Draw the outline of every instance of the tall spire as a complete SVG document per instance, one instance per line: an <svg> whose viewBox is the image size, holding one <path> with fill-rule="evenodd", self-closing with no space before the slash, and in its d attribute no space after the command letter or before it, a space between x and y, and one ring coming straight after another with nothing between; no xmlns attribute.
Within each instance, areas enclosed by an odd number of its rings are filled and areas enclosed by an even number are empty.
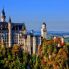
<svg viewBox="0 0 69 69"><path fill-rule="evenodd" d="M11 23L11 17L9 17L9 23Z"/></svg>
<svg viewBox="0 0 69 69"><path fill-rule="evenodd" d="M6 19L4 8L3 9L1 13L1 21L4 22L5 22L5 17Z"/></svg>
<svg viewBox="0 0 69 69"><path fill-rule="evenodd" d="M6 16L5 15L4 7L2 11L2 16Z"/></svg>

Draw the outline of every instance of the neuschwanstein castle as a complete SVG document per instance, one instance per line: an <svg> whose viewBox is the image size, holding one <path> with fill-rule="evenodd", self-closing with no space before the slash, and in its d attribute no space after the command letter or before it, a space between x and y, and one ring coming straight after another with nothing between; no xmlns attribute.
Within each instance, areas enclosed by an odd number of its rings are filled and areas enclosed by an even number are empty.
<svg viewBox="0 0 69 69"><path fill-rule="evenodd" d="M0 20L1 18L0 27L0 43L1 43L7 47L10 47L14 45L14 44L23 45L24 46L24 50L26 50L27 49L30 54L33 53L35 53L37 49L38 46L41 45L41 37L44 38L46 38L47 30L46 31L46 26L45 22L42 23L41 30L41 34L39 35L34 34L34 32L33 31L29 32L28 33L26 27L24 23L16 23L12 22L11 18L9 16L9 19L7 23L6 21L6 17L4 9L3 9L1 13ZM32 50L31 51L31 49L32 49Z"/></svg>

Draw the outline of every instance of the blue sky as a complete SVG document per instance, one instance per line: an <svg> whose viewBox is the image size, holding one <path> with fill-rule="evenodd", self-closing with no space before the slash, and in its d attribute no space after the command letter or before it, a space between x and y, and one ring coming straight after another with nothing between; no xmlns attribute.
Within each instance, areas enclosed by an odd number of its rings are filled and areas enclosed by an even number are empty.
<svg viewBox="0 0 69 69"><path fill-rule="evenodd" d="M12 20L12 22L24 22L26 25L28 30L31 30L32 29L40 31L40 30L42 23L42 22L46 22L47 26L47 30L50 31L69 31L69 0L0 0L0 14L3 7L4 8L6 13L6 21L8 21L8 17L11 16Z"/></svg>

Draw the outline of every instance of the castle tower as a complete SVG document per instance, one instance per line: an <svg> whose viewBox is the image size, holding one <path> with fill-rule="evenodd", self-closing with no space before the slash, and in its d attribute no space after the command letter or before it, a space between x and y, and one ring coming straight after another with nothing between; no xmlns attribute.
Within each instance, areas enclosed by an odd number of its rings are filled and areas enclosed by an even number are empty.
<svg viewBox="0 0 69 69"><path fill-rule="evenodd" d="M9 16L8 28L8 47L11 47L11 18Z"/></svg>
<svg viewBox="0 0 69 69"><path fill-rule="evenodd" d="M65 38L61 37L61 45L64 46L64 39Z"/></svg>
<svg viewBox="0 0 69 69"><path fill-rule="evenodd" d="M5 22L5 17L6 19L4 8L1 13L1 22Z"/></svg>
<svg viewBox="0 0 69 69"><path fill-rule="evenodd" d="M64 38L62 36L61 41L63 44L64 42Z"/></svg>
<svg viewBox="0 0 69 69"><path fill-rule="evenodd" d="M27 36L27 43L28 53L31 54L31 35L29 33Z"/></svg>
<svg viewBox="0 0 69 69"><path fill-rule="evenodd" d="M33 36L33 54L36 54L36 36Z"/></svg>
<svg viewBox="0 0 69 69"><path fill-rule="evenodd" d="M43 22L41 29L41 37L46 38L47 37L46 34L47 36L47 31L45 22Z"/></svg>

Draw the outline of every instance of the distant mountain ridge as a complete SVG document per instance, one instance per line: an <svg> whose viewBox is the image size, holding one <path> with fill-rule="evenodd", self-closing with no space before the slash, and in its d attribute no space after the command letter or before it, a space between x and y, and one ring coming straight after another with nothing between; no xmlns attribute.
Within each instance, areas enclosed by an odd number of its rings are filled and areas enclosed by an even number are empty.
<svg viewBox="0 0 69 69"><path fill-rule="evenodd" d="M62 36L69 35L69 32L59 31L48 31L48 35L53 35ZM33 31L34 34L39 35L42 33L39 31ZM26 32L31 32L31 30L30 30Z"/></svg>
<svg viewBox="0 0 69 69"><path fill-rule="evenodd" d="M69 35L69 32L59 31L48 31L48 34L56 35L61 36Z"/></svg>

